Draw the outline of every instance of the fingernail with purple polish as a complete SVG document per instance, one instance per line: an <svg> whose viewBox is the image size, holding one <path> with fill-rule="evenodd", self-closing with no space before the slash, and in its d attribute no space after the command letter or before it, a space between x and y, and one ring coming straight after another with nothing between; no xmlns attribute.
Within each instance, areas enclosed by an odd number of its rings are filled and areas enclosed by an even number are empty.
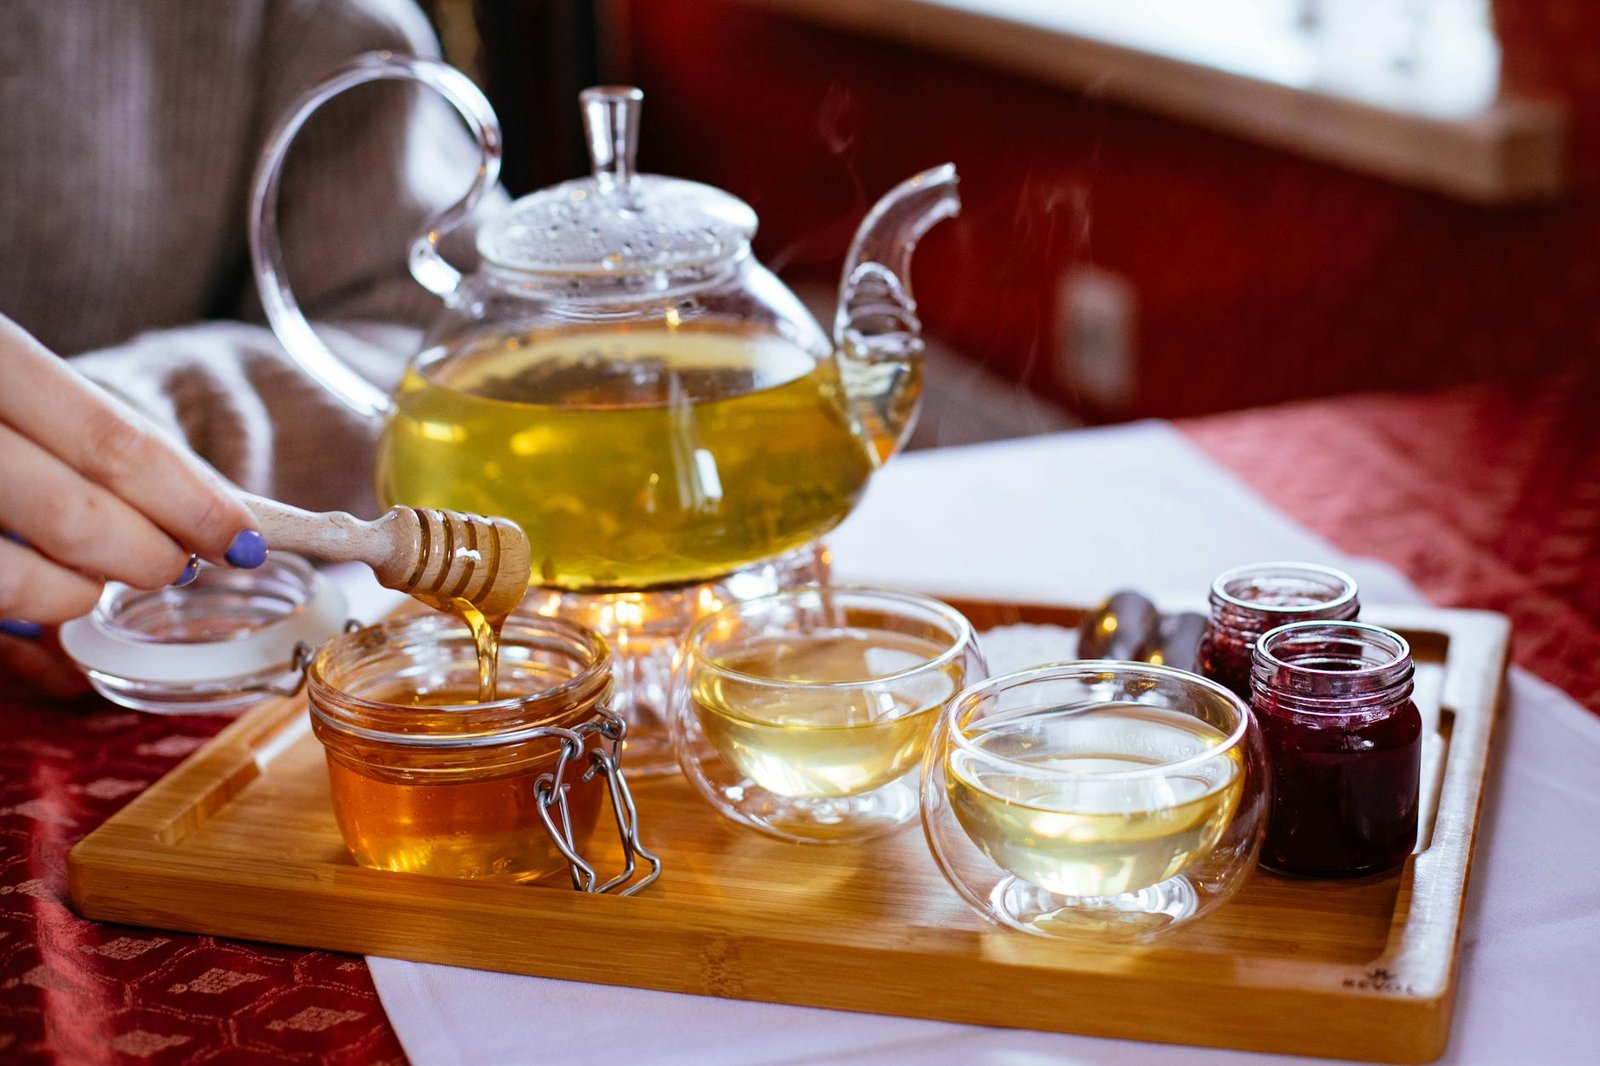
<svg viewBox="0 0 1600 1066"><path fill-rule="evenodd" d="M191 555L185 567L178 577L171 583L171 587L180 588L192 583L198 576L200 571L200 561L197 555Z"/></svg>
<svg viewBox="0 0 1600 1066"><path fill-rule="evenodd" d="M38 637L42 631L42 626L36 623L22 620L6 619L0 619L0 633L14 638L31 640Z"/></svg>
<svg viewBox="0 0 1600 1066"><path fill-rule="evenodd" d="M257 530L245 529L236 535L225 554L226 561L236 568L253 569L262 565L266 559L268 550L264 537Z"/></svg>

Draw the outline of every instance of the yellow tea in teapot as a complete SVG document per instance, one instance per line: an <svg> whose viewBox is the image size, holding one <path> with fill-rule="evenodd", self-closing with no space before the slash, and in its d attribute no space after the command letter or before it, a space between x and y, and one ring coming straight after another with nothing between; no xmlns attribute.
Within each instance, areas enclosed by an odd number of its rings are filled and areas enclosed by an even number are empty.
<svg viewBox="0 0 1600 1066"><path fill-rule="evenodd" d="M525 530L533 548L533 583L572 590L636 589L706 580L808 543L834 527L852 509L874 466L868 447L853 430L835 365L776 335L735 327L685 322L676 328L661 326L582 330L573 328L505 337L452 352L424 353L405 374L379 457L379 492L386 502L508 516Z"/></svg>

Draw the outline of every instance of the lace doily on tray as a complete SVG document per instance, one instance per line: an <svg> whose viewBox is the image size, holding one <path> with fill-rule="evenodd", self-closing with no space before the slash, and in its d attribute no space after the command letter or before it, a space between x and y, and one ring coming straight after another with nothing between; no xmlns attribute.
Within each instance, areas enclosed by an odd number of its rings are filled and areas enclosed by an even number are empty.
<svg viewBox="0 0 1600 1066"><path fill-rule="evenodd" d="M996 627L979 633L979 642L985 656L990 676L995 676L1049 663L1075 660L1078 641L1077 631L1056 625L1019 623Z"/></svg>

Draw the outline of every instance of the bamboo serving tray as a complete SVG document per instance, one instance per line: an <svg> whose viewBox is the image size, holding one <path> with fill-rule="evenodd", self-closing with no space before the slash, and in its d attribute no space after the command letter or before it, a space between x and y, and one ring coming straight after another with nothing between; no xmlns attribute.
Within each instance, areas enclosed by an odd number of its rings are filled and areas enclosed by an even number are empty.
<svg viewBox="0 0 1600 1066"><path fill-rule="evenodd" d="M475 883L361 869L349 859L332 818L321 746L311 735L303 697L270 702L245 715L74 848L70 857L71 896L79 912L91 918L307 947L698 994L1141 1040L1398 1062L1432 1061L1446 1046L1455 996L1458 939L1493 727L1503 687L1509 632L1507 619L1486 612L1375 609L1363 614L1408 636L1418 665L1418 700L1429 736L1423 767L1423 823L1418 850L1395 875L1346 881L1298 881L1258 871L1229 905L1149 946L1067 944L989 926L966 907L939 874L916 827L866 844L824 847L789 844L723 821L678 777L635 782L643 838L666 862L662 880L635 897L586 896L558 887ZM980 631L1016 622L1077 626L1082 610L956 601ZM597 846L604 871L619 858Z"/></svg>

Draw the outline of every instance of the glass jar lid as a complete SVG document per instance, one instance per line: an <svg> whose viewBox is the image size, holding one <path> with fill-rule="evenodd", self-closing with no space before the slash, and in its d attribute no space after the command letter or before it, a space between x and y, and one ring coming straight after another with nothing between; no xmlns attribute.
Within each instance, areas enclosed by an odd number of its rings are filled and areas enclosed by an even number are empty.
<svg viewBox="0 0 1600 1066"><path fill-rule="evenodd" d="M298 686L304 655L341 630L346 619L346 597L335 584L298 556L276 551L255 571L204 567L189 586L148 591L110 582L92 613L61 626L62 649L85 671L96 690L117 704L148 712L172 714L232 712Z"/></svg>
<svg viewBox="0 0 1600 1066"><path fill-rule="evenodd" d="M579 94L593 168L592 176L565 182L518 199L508 211L481 226L477 240L478 253L493 267L527 273L564 276L634 276L703 267L734 257L746 249L758 226L754 211L746 203L716 188L691 181L637 173L634 166L643 93L633 87L601 85Z"/></svg>

